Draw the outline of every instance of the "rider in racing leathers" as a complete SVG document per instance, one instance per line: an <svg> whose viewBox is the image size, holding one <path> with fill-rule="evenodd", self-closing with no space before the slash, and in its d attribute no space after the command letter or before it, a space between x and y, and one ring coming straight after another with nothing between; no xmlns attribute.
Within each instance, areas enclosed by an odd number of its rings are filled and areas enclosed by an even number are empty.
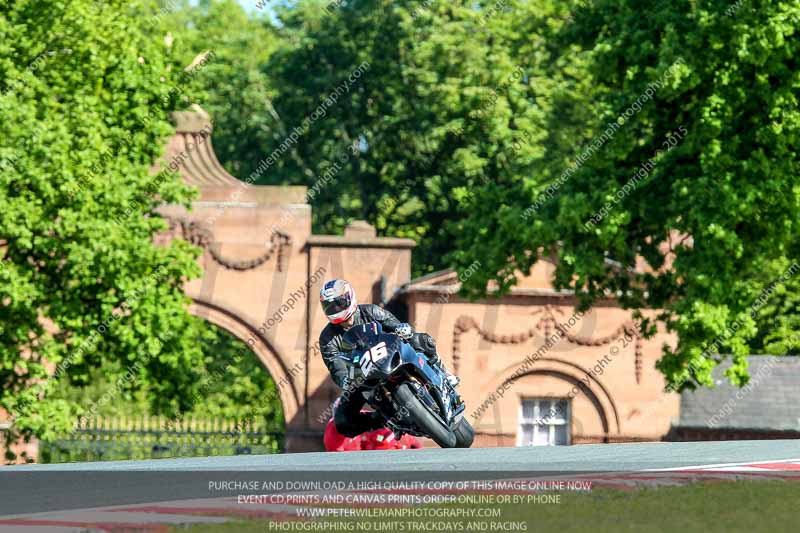
<svg viewBox="0 0 800 533"><path fill-rule="evenodd" d="M342 340L343 335L350 327L371 322L379 322L384 331L396 334L413 346L417 351L425 354L431 364L443 370L452 386L458 385L458 378L447 373L437 353L434 339L426 333L416 333L409 324L400 322L394 315L379 306L371 304L357 304L354 289L348 281L335 279L325 283L320 292L320 301L329 323L320 334L319 343L322 356L334 382L342 389L343 393L340 397L334 412L334 423L337 431L346 437L354 437L362 433L380 428L384 423L383 418L374 413L362 413L361 410L366 401L357 386L350 387L348 367L339 355L344 352Z"/></svg>

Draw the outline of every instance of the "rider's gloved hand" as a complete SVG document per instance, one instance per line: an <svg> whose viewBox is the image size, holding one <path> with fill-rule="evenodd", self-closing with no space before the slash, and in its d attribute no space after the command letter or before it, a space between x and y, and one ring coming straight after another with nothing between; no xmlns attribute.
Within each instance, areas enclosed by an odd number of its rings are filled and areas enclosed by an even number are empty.
<svg viewBox="0 0 800 533"><path fill-rule="evenodd" d="M426 333L420 333L418 336L418 343L421 350L425 353L432 364L437 365L441 363L441 361L436 348L436 343L432 336Z"/></svg>
<svg viewBox="0 0 800 533"><path fill-rule="evenodd" d="M405 340L410 339L413 335L413 329L410 324L406 323L401 323L396 327L394 332L400 337Z"/></svg>

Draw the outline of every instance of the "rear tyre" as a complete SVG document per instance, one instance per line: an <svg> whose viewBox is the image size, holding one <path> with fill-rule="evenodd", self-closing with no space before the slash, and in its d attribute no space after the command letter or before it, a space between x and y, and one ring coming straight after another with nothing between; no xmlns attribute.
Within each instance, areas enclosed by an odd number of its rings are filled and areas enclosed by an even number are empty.
<svg viewBox="0 0 800 533"><path fill-rule="evenodd" d="M465 418L461 418L456 427L454 432L456 437L456 448L470 448L474 440L475 433L470 423Z"/></svg>
<svg viewBox="0 0 800 533"><path fill-rule="evenodd" d="M456 446L457 440L456 435L450 431L448 427L443 424L438 417L431 412L417 397L412 388L407 384L403 384L396 389L394 397L401 408L405 408L409 412L409 416L413 419L418 428L427 434L442 448L452 448Z"/></svg>

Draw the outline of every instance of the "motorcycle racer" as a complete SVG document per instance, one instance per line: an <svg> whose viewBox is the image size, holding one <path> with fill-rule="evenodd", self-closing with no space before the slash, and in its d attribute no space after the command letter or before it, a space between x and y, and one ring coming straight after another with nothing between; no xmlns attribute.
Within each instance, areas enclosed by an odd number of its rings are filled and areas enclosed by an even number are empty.
<svg viewBox="0 0 800 533"><path fill-rule="evenodd" d="M396 334L408 342L415 350L424 354L431 365L438 367L447 375L448 382L454 387L460 380L446 371L437 352L434 339L428 334L415 332L409 324L400 322L393 314L377 305L357 303L355 291L350 283L341 279L327 281L320 291L320 301L329 323L320 334L319 345L323 360L330 373L333 380L343 391L334 412L334 423L337 431L347 437L354 437L368 431L372 431L383 427L385 421L375 413L362 412L361 409L366 402L357 385L349 383L348 367L339 356L352 348L343 344L343 335L352 326L373 322L380 323L384 331Z"/></svg>

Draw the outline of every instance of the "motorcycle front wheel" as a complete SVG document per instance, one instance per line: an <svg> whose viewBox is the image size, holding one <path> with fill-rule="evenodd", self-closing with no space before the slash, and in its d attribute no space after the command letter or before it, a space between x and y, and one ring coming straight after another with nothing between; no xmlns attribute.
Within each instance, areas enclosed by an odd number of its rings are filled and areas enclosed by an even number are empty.
<svg viewBox="0 0 800 533"><path fill-rule="evenodd" d="M463 417L457 424L455 428L456 441L456 448L470 448L473 442L475 434L474 430L470 423Z"/></svg>
<svg viewBox="0 0 800 533"><path fill-rule="evenodd" d="M417 427L428 435L442 448L452 448L456 446L457 440L456 436L441 420L437 415L430 411L428 407L418 399L414 391L410 385L406 383L401 385L395 390L394 397L401 408L405 408Z"/></svg>

